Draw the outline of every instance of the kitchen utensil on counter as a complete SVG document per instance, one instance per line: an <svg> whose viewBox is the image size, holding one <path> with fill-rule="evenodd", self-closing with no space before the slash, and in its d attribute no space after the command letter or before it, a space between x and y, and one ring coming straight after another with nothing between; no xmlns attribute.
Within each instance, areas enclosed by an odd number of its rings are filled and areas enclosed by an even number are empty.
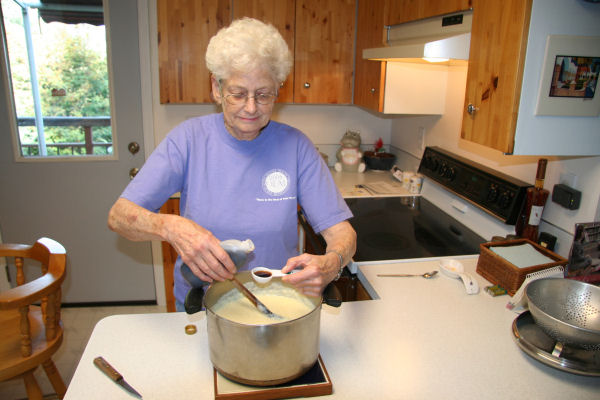
<svg viewBox="0 0 600 400"><path fill-rule="evenodd" d="M526 287L526 293L529 309L536 323L551 337L563 344L577 346L589 350L600 351L600 288L587 283L570 279L543 278L532 282Z"/></svg>
<svg viewBox="0 0 600 400"><path fill-rule="evenodd" d="M442 273L451 278L456 279L461 279L465 287L467 294L477 294L479 291L479 286L476 280L469 274L464 272L464 265L457 260L453 259L442 259L439 263Z"/></svg>
<svg viewBox="0 0 600 400"><path fill-rule="evenodd" d="M426 279L429 279L435 276L438 272L439 271L433 271L431 272L427 272L423 274L379 274L376 276L381 277L422 277Z"/></svg>
<svg viewBox="0 0 600 400"><path fill-rule="evenodd" d="M125 381L122 375L103 358L100 356L93 359L93 363L107 376L116 383L118 384L134 396L142 400L142 395L138 392Z"/></svg>
<svg viewBox="0 0 600 400"><path fill-rule="evenodd" d="M207 290L204 299L206 311L208 341L211 361L213 365L223 376L240 383L258 386L268 386L284 383L302 375L315 364L319 353L319 336L321 304L323 301L332 306L340 305L339 300L326 297L331 291L326 289L322 297L310 297L297 292L315 307L302 317L285 321L274 320L273 324L259 325L237 323L222 317L214 311L214 307L220 298L234 288L233 281L214 282ZM251 271L244 271L236 274L237 280L243 284L252 281ZM282 282L276 282L285 288L297 291L293 286Z"/></svg>
<svg viewBox="0 0 600 400"><path fill-rule="evenodd" d="M530 312L526 310L514 319L512 326L513 338L519 347L527 354L536 360L551 367L564 371L579 375L600 377L600 350L587 350L572 346L566 345L564 346L546 334L535 322ZM556 354L557 347L562 348L561 354Z"/></svg>

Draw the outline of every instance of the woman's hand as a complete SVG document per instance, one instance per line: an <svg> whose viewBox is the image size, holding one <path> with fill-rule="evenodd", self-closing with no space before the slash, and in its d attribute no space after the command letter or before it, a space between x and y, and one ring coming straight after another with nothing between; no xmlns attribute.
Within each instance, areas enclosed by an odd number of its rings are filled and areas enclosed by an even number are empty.
<svg viewBox="0 0 600 400"><path fill-rule="evenodd" d="M282 278L283 282L291 284L304 294L308 296L320 296L325 288L337 275L340 268L338 256L334 253L330 253L320 256L306 253L289 259L282 270L283 274L299 268L300 271L287 275Z"/></svg>
<svg viewBox="0 0 600 400"><path fill-rule="evenodd" d="M220 281L231 278L236 271L236 267L225 250L220 246L220 242L212 233L196 223L183 217L175 215L154 213L124 198L119 198L109 212L108 225L110 229L133 241L156 240L164 240L170 243L196 276L207 282Z"/></svg>
<svg viewBox="0 0 600 400"><path fill-rule="evenodd" d="M293 285L306 295L313 296L320 296L325 288L332 280L336 278L342 267L350 261L356 250L356 233L348 221L343 221L326 229L321 232L327 244L327 250L325 255L318 256L306 253L289 259L281 272L286 273L298 268L302 268L302 270L293 274L283 277L282 280Z"/></svg>
<svg viewBox="0 0 600 400"><path fill-rule="evenodd" d="M169 218L174 220L166 222L169 228L166 232L165 238L175 249L180 256L183 262L188 265L194 274L204 281L211 282L214 280L221 281L231 278L236 271L236 267L231 259L224 249L220 245L220 241L212 233L196 223L188 219L174 215L168 215Z"/></svg>

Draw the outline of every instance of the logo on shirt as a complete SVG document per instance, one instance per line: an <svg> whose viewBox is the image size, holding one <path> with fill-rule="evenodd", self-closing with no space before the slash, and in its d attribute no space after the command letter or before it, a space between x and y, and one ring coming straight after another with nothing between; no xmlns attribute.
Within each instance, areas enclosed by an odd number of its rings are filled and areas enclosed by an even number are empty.
<svg viewBox="0 0 600 400"><path fill-rule="evenodd" d="M279 169L274 169L267 172L263 177L262 181L262 185L264 192L270 195L275 196L280 196L284 194L289 188L290 182L290 178L288 174L284 171Z"/></svg>

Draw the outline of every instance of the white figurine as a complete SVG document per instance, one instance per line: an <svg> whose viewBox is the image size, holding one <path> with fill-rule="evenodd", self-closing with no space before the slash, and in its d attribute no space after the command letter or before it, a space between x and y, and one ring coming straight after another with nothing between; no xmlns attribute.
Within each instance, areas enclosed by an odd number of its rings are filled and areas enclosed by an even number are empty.
<svg viewBox="0 0 600 400"><path fill-rule="evenodd" d="M347 131L341 139L341 145L336 154L337 161L334 166L336 171L359 172L361 173L365 171L366 166L362 159L363 154L360 150L361 138L359 132Z"/></svg>

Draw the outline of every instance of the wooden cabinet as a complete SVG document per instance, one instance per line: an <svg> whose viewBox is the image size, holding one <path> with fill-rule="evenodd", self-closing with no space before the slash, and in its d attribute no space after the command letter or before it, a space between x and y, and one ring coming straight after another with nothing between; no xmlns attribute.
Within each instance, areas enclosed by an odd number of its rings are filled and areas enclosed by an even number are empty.
<svg viewBox="0 0 600 400"><path fill-rule="evenodd" d="M210 75L205 65L204 56L208 41L220 28L229 24L232 17L236 19L245 16L253 17L273 24L282 34L294 55L294 68L280 91L279 102L334 104L351 104L352 92L355 28L356 0L331 0L326 2L313 0L157 0L160 97L162 103L210 103Z"/></svg>
<svg viewBox="0 0 600 400"><path fill-rule="evenodd" d="M513 153L514 142L528 34L532 0L473 0L473 20L466 92L461 133L461 138L508 153Z"/></svg>
<svg viewBox="0 0 600 400"><path fill-rule="evenodd" d="M230 0L157 0L158 50L160 97L160 103L206 103L211 102L210 94L211 90L210 75L205 65L204 56L209 39L222 27L230 22L231 9Z"/></svg>
<svg viewBox="0 0 600 400"><path fill-rule="evenodd" d="M354 104L379 112L383 112L383 99L385 83L385 77L386 63L363 59L362 54L364 49L384 46L385 41L384 26L384 12L386 0L359 0L357 16L357 28L355 71Z"/></svg>
<svg viewBox="0 0 600 400"><path fill-rule="evenodd" d="M233 0L233 19L248 17L258 19L264 22L269 23L279 30L279 31L293 53L295 46L295 0ZM278 102L291 103L294 101L294 68L293 66L288 78L283 84L279 91Z"/></svg>
<svg viewBox="0 0 600 400"><path fill-rule="evenodd" d="M294 103L311 103L350 104L352 100L352 86L355 26L356 0L332 0L327 2L316 0L296 0L296 19L294 97Z"/></svg>
<svg viewBox="0 0 600 400"><path fill-rule="evenodd" d="M175 312L174 281L174 267L178 255L174 248L167 242L163 241L161 244L162 246L163 268L163 273L167 311L170 312ZM161 208L160 212L166 214L174 214L179 215L180 198L170 198Z"/></svg>
<svg viewBox="0 0 600 400"><path fill-rule="evenodd" d="M385 23L387 25L393 25L410 21L451 13L457 11L471 9L473 0L387 0L387 9Z"/></svg>

